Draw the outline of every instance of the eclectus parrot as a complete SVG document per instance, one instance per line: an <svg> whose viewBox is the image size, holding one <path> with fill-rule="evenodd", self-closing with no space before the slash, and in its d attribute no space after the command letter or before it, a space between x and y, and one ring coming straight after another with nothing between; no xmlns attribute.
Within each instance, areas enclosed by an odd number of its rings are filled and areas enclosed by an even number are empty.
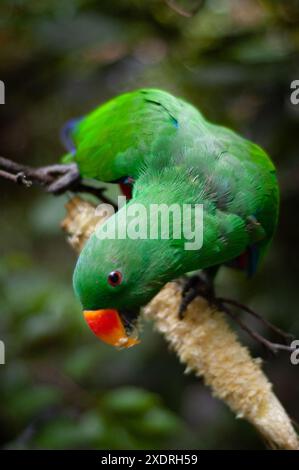
<svg viewBox="0 0 299 470"><path fill-rule="evenodd" d="M279 201L279 193L275 167L265 152L258 146L226 128L209 123L195 107L163 91L152 89L143 89L122 95L101 106L89 115L68 125L64 135L70 152L64 161L77 162L81 176L108 182L116 182L133 189L132 197L125 206L107 220L89 239L81 252L75 269L73 281L75 292L81 302L87 322L95 334L104 341L115 346L130 347L138 342L132 333L141 308L169 281L196 270L215 270L220 264L241 269L252 276L271 241L277 224ZM175 221L170 224L169 237L163 237L160 218L155 221L160 234L159 238L143 237L105 238L105 234L114 227L125 227L132 223L127 211L135 204L140 204L148 210L139 219L139 232L148 233L151 222L148 215L152 204L191 206L190 219L194 222L196 205L201 204L203 208L203 244L199 250L186 250L184 236L179 239L173 236Z"/></svg>

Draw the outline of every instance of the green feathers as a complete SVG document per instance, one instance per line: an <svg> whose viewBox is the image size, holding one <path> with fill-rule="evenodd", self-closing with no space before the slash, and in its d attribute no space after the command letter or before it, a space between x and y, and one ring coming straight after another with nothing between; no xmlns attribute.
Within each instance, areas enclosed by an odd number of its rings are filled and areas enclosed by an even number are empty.
<svg viewBox="0 0 299 470"><path fill-rule="evenodd" d="M74 160L78 165L82 176L107 181L113 181L125 175L137 177L145 159L150 159L158 153L165 151L169 156L177 133L177 119L180 115L182 120L189 114L200 116L196 110L186 103L163 91L151 89L144 89L125 94L115 98L100 107L78 122L71 121L68 127L69 137L73 144L74 152L63 158L69 161Z"/></svg>
<svg viewBox="0 0 299 470"><path fill-rule="evenodd" d="M174 239L99 240L95 235L91 237L81 254L74 274L74 287L84 307L89 309L113 307L137 308L149 300L164 283L186 272L220 264L225 264L246 270L249 274L253 274L261 257L270 243L277 223L279 195L275 169L267 154L259 147L228 129L209 123L193 106L165 92L157 90L140 90L118 97L97 109L72 127L70 133L71 140L74 146L70 158L76 161L83 176L106 181L113 181L129 176L134 178L133 198L128 205L139 203L147 207L153 204L203 205L203 247L197 251L184 250L184 240ZM116 291L107 285L107 274L114 269L122 270L124 282ZM122 210L113 217L119 223L125 223Z"/></svg>

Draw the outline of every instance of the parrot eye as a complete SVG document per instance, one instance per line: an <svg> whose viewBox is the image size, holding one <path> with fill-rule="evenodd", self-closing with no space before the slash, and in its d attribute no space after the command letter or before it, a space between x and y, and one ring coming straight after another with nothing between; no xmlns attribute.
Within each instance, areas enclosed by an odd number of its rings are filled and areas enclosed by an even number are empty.
<svg viewBox="0 0 299 470"><path fill-rule="evenodd" d="M122 281L123 277L121 272L119 271L113 271L109 273L108 278L108 283L112 286L114 287L120 285Z"/></svg>

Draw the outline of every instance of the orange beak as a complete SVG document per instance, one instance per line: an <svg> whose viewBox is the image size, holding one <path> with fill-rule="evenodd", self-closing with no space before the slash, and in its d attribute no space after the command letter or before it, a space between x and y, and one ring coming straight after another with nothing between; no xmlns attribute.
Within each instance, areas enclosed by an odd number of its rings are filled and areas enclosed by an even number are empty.
<svg viewBox="0 0 299 470"><path fill-rule="evenodd" d="M129 337L126 332L123 323L117 310L109 309L105 310L87 310L83 312L86 321L88 325L95 335L103 341L107 343L116 347L120 347L125 348L131 347L139 343L137 339Z"/></svg>

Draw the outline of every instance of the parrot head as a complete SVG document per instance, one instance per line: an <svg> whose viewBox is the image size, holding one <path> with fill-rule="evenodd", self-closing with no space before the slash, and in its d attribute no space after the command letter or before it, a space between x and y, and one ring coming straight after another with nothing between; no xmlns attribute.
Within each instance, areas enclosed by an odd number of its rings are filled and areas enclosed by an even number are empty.
<svg viewBox="0 0 299 470"><path fill-rule="evenodd" d="M169 225L165 227L159 217L152 218L151 208L160 206L166 199L169 205L182 201L188 200L190 174L181 172L173 178L173 166L162 176L161 171L154 171L152 175L146 172L135 182L133 198L97 228L86 243L78 259L73 278L74 290L82 305L86 321L96 336L105 342L118 347L130 347L138 343L136 334L140 309L145 305L157 294L166 283L198 267L198 262L193 250L184 250L184 238L179 239L166 236L166 228L168 234L172 234L176 223L182 224L181 218L178 223L175 217L168 218ZM151 237L152 231L158 235Z"/></svg>
<svg viewBox="0 0 299 470"><path fill-rule="evenodd" d="M75 291L82 304L84 317L88 325L95 335L104 342L117 347L130 347L138 343L136 336L139 307L130 302L137 274L127 261L125 256L120 255L120 245L116 247L112 240L97 240L92 236L80 255L75 269L73 281ZM132 266L135 260L132 259Z"/></svg>
<svg viewBox="0 0 299 470"><path fill-rule="evenodd" d="M103 238L103 231L108 230L115 218L120 219L122 210L115 215L111 217L91 235L84 247L78 259L75 269L73 279L74 290L82 305L86 322L97 337L108 344L118 347L130 347L135 345L139 342L136 336L140 309L144 305L154 296L169 279L165 278L167 267L171 263L164 251L165 258L161 259L161 247L159 240L119 238L115 239Z"/></svg>

